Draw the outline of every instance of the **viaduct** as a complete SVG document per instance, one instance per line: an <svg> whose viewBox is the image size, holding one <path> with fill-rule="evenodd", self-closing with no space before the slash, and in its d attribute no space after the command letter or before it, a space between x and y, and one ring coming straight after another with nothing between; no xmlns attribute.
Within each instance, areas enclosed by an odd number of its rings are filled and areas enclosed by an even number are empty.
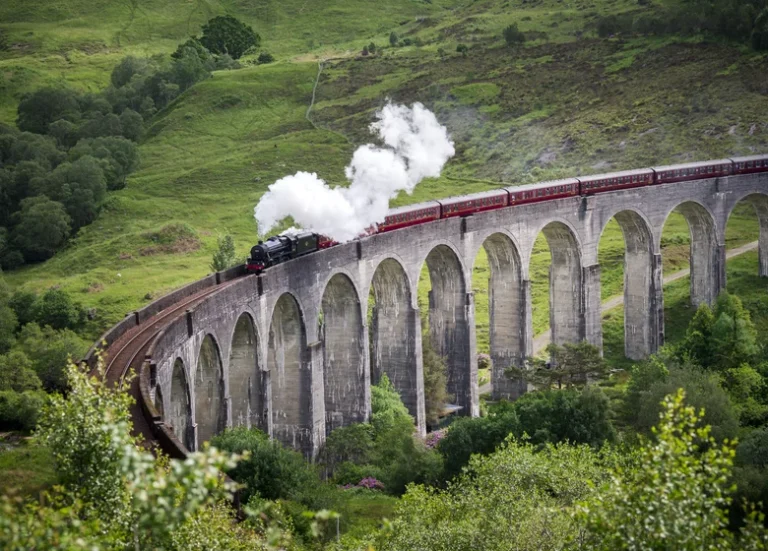
<svg viewBox="0 0 768 551"><path fill-rule="evenodd" d="M478 416L475 314L471 277L474 261L482 246L490 263L489 296L493 397L514 399L526 388L503 374L505 366L519 365L533 350L529 263L535 239L543 231L551 250L550 287L550 325L553 343L585 341L601 346L601 293L597 246L608 220L617 219L625 239L625 353L636 360L656 351L664 341L661 236L665 220L675 208L685 216L691 233L691 294L693 305L712 302L725 284L725 226L734 206L743 200L754 204L760 221L759 274L768 277L768 174L750 174L659 185L510 207L461 218L451 218L363 238L269 268L261 275L243 275L242 268L214 274L130 315L106 334L108 358L119 341L155 319L156 313L196 293L199 299L158 323L140 364L138 402L155 438L175 456L195 450L227 426L259 427L284 443L314 457L332 429L367 419L370 413L370 385L386 372L423 433L425 429L422 336L417 286L422 266L427 263L432 286L428 307L429 336L438 352L447 358L449 395L466 415ZM376 302L369 320L368 305L371 289Z"/></svg>

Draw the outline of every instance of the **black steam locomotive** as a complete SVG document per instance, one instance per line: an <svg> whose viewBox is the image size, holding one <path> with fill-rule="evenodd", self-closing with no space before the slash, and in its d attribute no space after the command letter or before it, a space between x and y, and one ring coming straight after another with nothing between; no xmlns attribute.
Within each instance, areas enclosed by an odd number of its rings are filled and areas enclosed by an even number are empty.
<svg viewBox="0 0 768 551"><path fill-rule="evenodd" d="M311 232L304 231L293 234L286 234L269 237L265 242L261 241L251 249L246 268L250 272L259 273L269 266L302 256L330 246L336 242L324 236Z"/></svg>

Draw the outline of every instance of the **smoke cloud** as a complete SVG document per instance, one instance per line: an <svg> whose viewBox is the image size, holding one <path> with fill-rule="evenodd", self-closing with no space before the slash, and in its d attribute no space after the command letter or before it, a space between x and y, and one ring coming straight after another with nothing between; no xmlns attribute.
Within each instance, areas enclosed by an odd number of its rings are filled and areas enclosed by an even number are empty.
<svg viewBox="0 0 768 551"><path fill-rule="evenodd" d="M371 226L383 222L391 201L401 190L410 194L418 183L426 177L438 177L445 163L456 153L445 127L439 124L434 114L418 102L411 107L389 103L375 115L377 120L370 125L370 131L379 137L385 146L363 145L356 150L345 172L350 187L331 187L314 173L300 172L283 178L272 184L254 209L260 232L266 234L287 216L292 216L295 222L302 227L330 237L340 242L348 241L358 236Z"/></svg>

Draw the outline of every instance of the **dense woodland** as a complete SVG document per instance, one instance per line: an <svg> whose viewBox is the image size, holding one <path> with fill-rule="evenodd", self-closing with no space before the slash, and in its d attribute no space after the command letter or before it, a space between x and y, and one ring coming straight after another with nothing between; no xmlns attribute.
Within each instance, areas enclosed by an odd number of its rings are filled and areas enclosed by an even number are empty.
<svg viewBox="0 0 768 551"><path fill-rule="evenodd" d="M445 364L423 336L427 420L434 429L424 440L416 435L414 422L386 375L372 390L371 420L335 430L313 463L255 429L232 428L215 437L206 450L178 462L140 448L130 434L129 398L72 363L86 351L101 313L79 302L85 297L57 285L8 285L0 274L0 432L11 437L8 451L0 439L0 506L0 548L11 550L46 549L223 549L447 550L503 549L768 549L768 351L765 347L765 285L720 296L715 304L692 311L668 345L644 362L615 362L584 342L547 349L557 365L532 357L524 370L509 368L506 376L525 379L538 389L513 402L483 403L481 418L458 418L441 429L439 414L446 397ZM252 27L228 16L210 18L172 51L143 55L131 53L110 66L108 83L96 91L57 85L37 87L18 98L15 123L0 124L0 263L12 283L35 280L29 264L47 266L68 253L85 265L95 260L78 238L93 223L133 214L125 195L147 152L156 163L159 149L141 146L173 127L180 135L201 116L185 110L205 81L224 86L212 73L274 62ZM692 0L659 4L642 0L625 10L603 10L575 32L595 49L640 39L723 42L757 64L768 47L768 11L763 0ZM547 34L529 29L527 15L501 27L486 44L479 40L481 11L471 13L459 31L447 25L432 45L429 19L381 30L378 44L365 36L357 58L377 58L384 64L403 51L410 80L413 60L426 47L434 62L472 74L495 53L514 66L522 48L547 48ZM472 83L444 94L440 83L424 87L436 108L450 113L454 100L490 118L505 110L492 103L493 88ZM324 146L344 135L342 150L357 136L346 128L373 105L367 96L334 121L327 114L345 110L320 93ZM275 99L261 109L298 134L309 131L305 101L311 87L302 82L297 122L286 123ZM236 243L218 235L210 269L220 270L238 262ZM232 89L211 88L217 113L248 103L233 91L242 84L236 75ZM353 76L368 69L346 68L322 82L354 96ZM194 229L177 223L149 233L151 247L170 232L192 242L199 238ZM572 166L526 166L525 179L562 174ZM719 110L697 95L684 115L705 117ZM473 155L486 154L474 144L460 143L459 161L471 167ZM258 152L264 158L291 150L290 137ZM0 21L0 52L10 52L20 35L10 38ZM22 465L35 467L40 480L15 477ZM134 260L129 253L109 249L108 262ZM748 85L753 93L768 93L758 77ZM550 107L532 102L530 112L540 116ZM102 282L76 283L98 293ZM457 125L457 137L471 135L465 126ZM279 96L290 96L283 84L276 86ZM241 508L232 506L235 491Z"/></svg>

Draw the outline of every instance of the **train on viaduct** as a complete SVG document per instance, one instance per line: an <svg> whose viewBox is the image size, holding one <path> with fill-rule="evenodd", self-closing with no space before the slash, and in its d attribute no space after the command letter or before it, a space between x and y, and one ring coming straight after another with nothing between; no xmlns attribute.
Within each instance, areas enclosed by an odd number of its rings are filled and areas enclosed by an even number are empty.
<svg viewBox="0 0 768 551"><path fill-rule="evenodd" d="M83 361L94 367L98 349L103 348L106 377L118 385L131 368L138 372L129 387L137 402L133 414L136 431L174 457L184 457L228 426L256 427L313 458L332 429L368 419L371 410L370 387L385 372L396 387L422 434L425 430L421 314L417 298L419 275L426 262L432 286L428 302L429 339L446 359L449 397L467 416L479 414L474 298L471 286L472 267L481 247L489 260L489 324L493 398L513 398L525 392L525 385L504 375L504 367L521 364L533 352L532 313L529 266L535 239L542 232L550 246L550 328L552 343L587 341L601 347L601 298L598 244L606 224L615 217L625 240L624 299L625 355L638 360L657 350L664 340L661 240L664 224L673 209L683 214L690 229L691 303L711 303L725 286L725 226L736 204L746 201L755 207L759 221L759 273L768 277L768 172L706 175L700 178L506 206L465 216L450 217L372 235L332 247L249 274L240 266L190 284L128 315L97 342ZM367 308L371 291L375 302L370 320Z"/></svg>

